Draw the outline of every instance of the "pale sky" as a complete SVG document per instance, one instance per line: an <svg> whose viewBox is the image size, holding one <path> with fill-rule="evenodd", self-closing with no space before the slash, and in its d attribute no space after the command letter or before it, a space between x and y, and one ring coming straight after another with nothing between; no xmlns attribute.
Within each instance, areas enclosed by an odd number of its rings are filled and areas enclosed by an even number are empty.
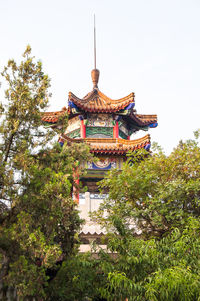
<svg viewBox="0 0 200 301"><path fill-rule="evenodd" d="M97 67L100 71L99 89L110 98L118 99L134 91L137 113L142 114L158 114L158 128L149 130L153 141L158 142L168 154L176 146L179 140L193 137L193 132L200 127L200 0L83 0L25 0L0 0L0 69L4 66L10 57L18 60L28 44L31 45L33 54L43 62L44 69L51 79L51 90L53 94L50 104L49 111L58 110L67 105L68 94L69 90L79 97L83 96L93 89L90 73L93 68L93 14L96 13L97 49ZM140 132L139 137L144 136L147 132ZM3 84L1 90L5 89Z"/></svg>

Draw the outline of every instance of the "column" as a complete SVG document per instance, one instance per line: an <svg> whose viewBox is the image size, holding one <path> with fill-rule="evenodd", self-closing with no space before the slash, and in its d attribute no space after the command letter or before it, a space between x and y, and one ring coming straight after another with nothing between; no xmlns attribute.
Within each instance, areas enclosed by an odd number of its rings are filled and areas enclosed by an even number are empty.
<svg viewBox="0 0 200 301"><path fill-rule="evenodd" d="M115 126L113 128L113 138L119 138L119 125L117 120L115 123Z"/></svg>
<svg viewBox="0 0 200 301"><path fill-rule="evenodd" d="M116 122L116 126L115 124L116 130L115 128L116 134L115 133L117 139L118 137L119 139L119 125L117 120Z"/></svg>
<svg viewBox="0 0 200 301"><path fill-rule="evenodd" d="M84 138L82 139L86 138L86 126L84 122L84 116L80 115L79 114L79 118L81 122L80 127L80 132L81 138Z"/></svg>
<svg viewBox="0 0 200 301"><path fill-rule="evenodd" d="M86 127L84 123L84 120L81 120L81 138L84 138L82 139L86 138Z"/></svg>

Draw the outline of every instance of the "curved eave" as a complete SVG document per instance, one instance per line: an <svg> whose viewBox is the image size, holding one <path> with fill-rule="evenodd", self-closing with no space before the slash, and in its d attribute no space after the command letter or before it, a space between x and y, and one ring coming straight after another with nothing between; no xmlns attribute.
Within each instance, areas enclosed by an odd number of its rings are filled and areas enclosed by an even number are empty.
<svg viewBox="0 0 200 301"><path fill-rule="evenodd" d="M157 122L157 115L147 115L135 114L132 112L129 116L129 117L137 126L142 127L148 126L152 127L156 127L158 125Z"/></svg>
<svg viewBox="0 0 200 301"><path fill-rule="evenodd" d="M133 140L127 140L119 138L113 139L115 138L102 138L104 139L98 138L94 138L76 139L70 138L66 135L62 135L62 136L59 140L59 142L63 144L65 141L69 143L81 143L85 142L90 146L90 150L92 153L107 154L125 154L129 151L134 151L143 148L149 150L150 146L150 136L148 133L147 135L141 138Z"/></svg>
<svg viewBox="0 0 200 301"><path fill-rule="evenodd" d="M50 112L48 112L42 113L42 119L41 117L42 122L48 123L51 124L56 124L59 120L61 118L66 114L67 110L68 109L64 109L60 111Z"/></svg>
<svg viewBox="0 0 200 301"><path fill-rule="evenodd" d="M69 92L69 102L71 102L77 106L77 107L86 112L101 113L113 113L122 110L129 105L129 104L134 102L134 93L132 93L125 97L117 100L114 100L109 98L100 91L96 89L93 90L93 91L89 93L82 99L81 99L76 96L71 92Z"/></svg>

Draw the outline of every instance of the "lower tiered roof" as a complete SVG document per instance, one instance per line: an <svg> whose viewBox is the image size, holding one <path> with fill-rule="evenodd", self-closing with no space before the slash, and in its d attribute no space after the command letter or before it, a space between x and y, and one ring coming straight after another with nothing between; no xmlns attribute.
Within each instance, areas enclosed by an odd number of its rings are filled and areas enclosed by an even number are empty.
<svg viewBox="0 0 200 301"><path fill-rule="evenodd" d="M128 152L129 151L134 151L139 149L144 148L148 150L150 147L150 135L148 134L143 137L138 139L132 140L127 140L119 138L96 138L74 139L70 138L66 135L62 135L59 140L61 144L65 143L65 142L69 144L72 143L83 143L83 142L87 143L90 147L90 151L97 154L106 154L110 153L115 154L124 154Z"/></svg>

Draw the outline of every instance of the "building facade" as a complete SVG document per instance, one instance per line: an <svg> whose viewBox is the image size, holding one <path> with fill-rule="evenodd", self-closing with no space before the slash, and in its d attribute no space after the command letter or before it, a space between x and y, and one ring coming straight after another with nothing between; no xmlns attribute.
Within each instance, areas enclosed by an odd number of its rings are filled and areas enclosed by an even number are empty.
<svg viewBox="0 0 200 301"><path fill-rule="evenodd" d="M157 127L157 115L146 115L137 113L135 107L135 95L132 93L120 99L114 100L108 97L101 92L98 87L99 73L99 69L93 69L92 74L93 89L85 97L79 98L69 91L68 106L57 112L48 112L43 115L43 122L56 128L60 117L64 116L67 111L69 120L67 127L59 139L59 143L62 145L65 143L80 143L84 142L89 145L90 151L98 158L93 162L87 163L87 174L84 178L80 179L87 188L87 192L83 193L79 193L79 191L74 192L74 198L78 203L80 214L86 221L81 233L81 237L83 244L80 251L87 251L89 243L95 240L99 243L101 236L104 234L102 229L94 222L90 218L89 213L96 210L102 200L107 195L100 195L98 187L98 182L103 179L108 170L115 168L120 170L124 161L125 161L127 152L134 151L143 148L149 151L151 146L149 133L138 139L134 139L134 134L138 131L148 131L148 129Z"/></svg>

